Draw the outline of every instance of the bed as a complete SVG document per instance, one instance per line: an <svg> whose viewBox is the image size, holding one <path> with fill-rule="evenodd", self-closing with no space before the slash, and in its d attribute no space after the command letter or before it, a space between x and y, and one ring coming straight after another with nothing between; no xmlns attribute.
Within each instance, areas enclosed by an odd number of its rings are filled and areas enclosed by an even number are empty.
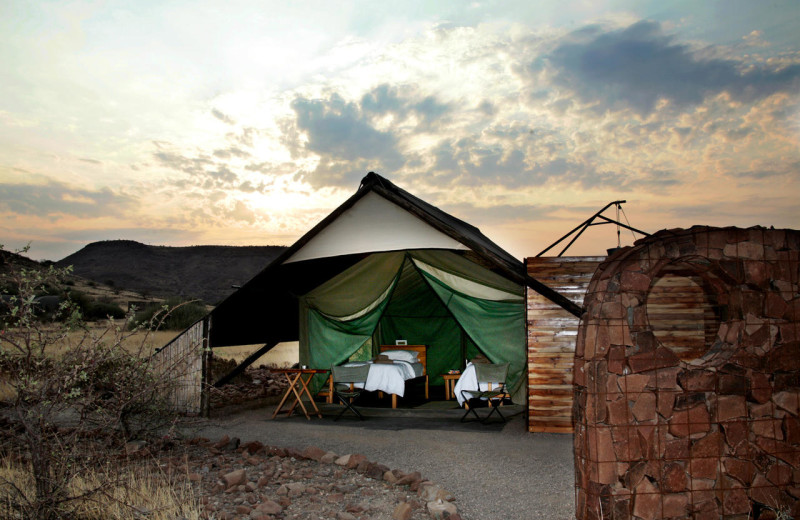
<svg viewBox="0 0 800 520"><path fill-rule="evenodd" d="M369 374L364 389L368 391L378 391L382 396L383 392L392 396L392 408L397 408L397 398L405 396L406 382L412 380L424 380L425 388L425 398L429 399L429 381L427 371L427 345L380 345L380 353L392 358L392 363L383 363L371 362ZM412 361L414 354L417 361ZM357 363L347 363L352 365Z"/></svg>
<svg viewBox="0 0 800 520"><path fill-rule="evenodd" d="M414 379L424 379L425 399L429 399L429 379L427 371L427 345L380 345L380 354L387 354L392 352L405 351L417 353L417 363L420 365L414 374L414 377L405 378L403 386L403 393L389 392L392 396L392 408L396 408L397 400L397 396L403 397L405 389L405 382ZM394 364L399 364L396 360Z"/></svg>

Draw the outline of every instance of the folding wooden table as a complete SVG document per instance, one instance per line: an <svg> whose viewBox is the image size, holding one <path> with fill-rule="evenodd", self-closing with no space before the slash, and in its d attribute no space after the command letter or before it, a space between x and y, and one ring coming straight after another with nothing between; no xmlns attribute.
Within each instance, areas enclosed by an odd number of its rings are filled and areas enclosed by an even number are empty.
<svg viewBox="0 0 800 520"><path fill-rule="evenodd" d="M329 370L323 369L280 369L272 370L272 372L283 373L286 377L289 384L285 394L272 415L273 420L280 413L285 413L290 417L299 403L307 419L310 419L309 411L303 403L303 395L307 396L315 413L318 417L322 418L322 414L316 405L313 397L308 386L309 382L314 375L328 373ZM289 409L283 410L282 409L292 395L294 396L294 400Z"/></svg>

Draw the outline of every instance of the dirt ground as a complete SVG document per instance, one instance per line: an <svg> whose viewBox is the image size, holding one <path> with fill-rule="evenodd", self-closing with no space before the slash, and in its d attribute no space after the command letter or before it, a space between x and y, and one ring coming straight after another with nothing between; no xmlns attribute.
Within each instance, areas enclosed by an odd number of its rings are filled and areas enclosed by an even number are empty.
<svg viewBox="0 0 800 520"><path fill-rule="evenodd" d="M259 401L214 409L211 418L193 421L191 434L216 439L226 436L301 451L311 447L338 454L361 454L371 461L407 473L417 472L453 495L460 515L467 520L506 518L565 520L574 519L574 474L571 435L547 434L531 434L527 432L521 407L507 407L508 422L483 425L476 422L460 423L462 412L452 402L436 401L415 407L393 409L382 406L360 407L367 419L363 421L348 415L335 422L340 406L318 403L323 417L307 419L301 415L271 417L276 399L262 397Z"/></svg>

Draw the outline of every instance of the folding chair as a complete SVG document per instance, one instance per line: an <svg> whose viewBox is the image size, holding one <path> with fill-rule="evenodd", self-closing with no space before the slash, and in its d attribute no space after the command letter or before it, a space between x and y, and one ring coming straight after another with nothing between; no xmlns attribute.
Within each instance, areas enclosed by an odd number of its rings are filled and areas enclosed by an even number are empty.
<svg viewBox="0 0 800 520"><path fill-rule="evenodd" d="M476 363L474 365L478 388L474 390L461 389L461 394L464 401L467 405L467 409L461 419L462 423L470 412L484 425L496 411L504 423L506 419L501 413L499 407L506 395L505 385L509 367L509 363L498 364ZM492 409L482 420L477 413L475 408L487 407Z"/></svg>
<svg viewBox="0 0 800 520"><path fill-rule="evenodd" d="M361 394L369 372L370 364L366 364L355 366L332 366L331 371L333 382L333 390L334 394L345 406L333 421L337 421L344 413L348 409L355 413L362 421L364 418L358 410L353 406L352 402ZM357 387L356 384L361 384L362 388Z"/></svg>

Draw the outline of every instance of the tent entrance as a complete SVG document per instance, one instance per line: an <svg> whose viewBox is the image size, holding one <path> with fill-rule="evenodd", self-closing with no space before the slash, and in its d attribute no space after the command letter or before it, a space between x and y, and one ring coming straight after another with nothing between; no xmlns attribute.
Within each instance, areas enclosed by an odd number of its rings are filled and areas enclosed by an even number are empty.
<svg viewBox="0 0 800 520"><path fill-rule="evenodd" d="M444 304L417 267L411 257L406 257L397 285L373 335L371 357L378 355L378 346L384 344L395 344L396 340L406 340L408 344L428 345L428 374L432 385L444 385L441 375L452 369L464 370L465 359L470 359L481 352L458 321Z"/></svg>
<svg viewBox="0 0 800 520"><path fill-rule="evenodd" d="M414 250L374 254L300 297L300 362L312 366L325 367L351 359L367 359L373 357L379 344L394 344L396 339L404 339L410 344L428 344L428 374L434 384L442 384L441 375L451 369L463 368L465 360L482 351L492 362L511 362L509 384L516 401L524 399L525 337L523 287L451 251L443 250Z"/></svg>

